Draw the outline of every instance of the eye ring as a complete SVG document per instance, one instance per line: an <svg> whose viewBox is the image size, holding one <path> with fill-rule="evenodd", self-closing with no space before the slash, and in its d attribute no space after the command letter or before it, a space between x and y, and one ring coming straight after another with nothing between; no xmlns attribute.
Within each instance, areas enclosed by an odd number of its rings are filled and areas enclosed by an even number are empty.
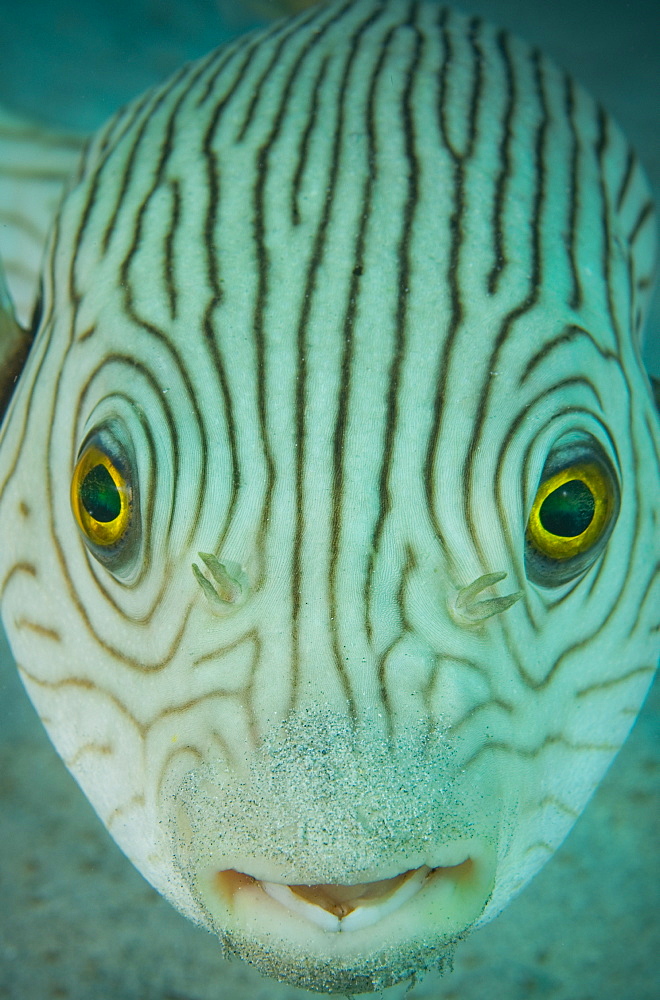
<svg viewBox="0 0 660 1000"><path fill-rule="evenodd" d="M528 521L528 534L533 545L544 555L556 560L565 560L584 553L597 542L608 522L614 504L614 495L609 481L596 463L587 463L579 465L573 465L556 473L541 484L537 492Z"/></svg>
<svg viewBox="0 0 660 1000"><path fill-rule="evenodd" d="M604 549L612 533L620 508L620 486L612 462L600 442L593 435L579 433L568 435L557 443L548 456L535 494L525 530L525 571L530 582L542 587L556 587L575 579L590 568Z"/></svg>
<svg viewBox="0 0 660 1000"><path fill-rule="evenodd" d="M91 440L83 447L73 472L70 495L72 510L79 529L96 554L107 557L119 547L129 533L134 511L134 494L126 464L99 441Z"/></svg>

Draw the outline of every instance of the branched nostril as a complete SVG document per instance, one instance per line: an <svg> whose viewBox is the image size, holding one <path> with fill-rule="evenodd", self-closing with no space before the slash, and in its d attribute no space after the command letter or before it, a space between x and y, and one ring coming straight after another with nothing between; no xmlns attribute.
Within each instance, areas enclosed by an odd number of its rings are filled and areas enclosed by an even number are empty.
<svg viewBox="0 0 660 1000"><path fill-rule="evenodd" d="M225 608L229 605L236 604L243 594L243 587L236 573L230 573L228 566L218 560L216 556L210 553L198 552L199 556L213 578L213 583L204 576L197 564L192 563L192 570L205 595L213 606Z"/></svg>
<svg viewBox="0 0 660 1000"><path fill-rule="evenodd" d="M506 578L507 574L503 572L496 572L481 576L467 586L461 589L449 603L449 609L452 616L458 624L465 625L478 624L487 619L508 609L522 597L522 591L507 595L478 601L476 599L481 592Z"/></svg>

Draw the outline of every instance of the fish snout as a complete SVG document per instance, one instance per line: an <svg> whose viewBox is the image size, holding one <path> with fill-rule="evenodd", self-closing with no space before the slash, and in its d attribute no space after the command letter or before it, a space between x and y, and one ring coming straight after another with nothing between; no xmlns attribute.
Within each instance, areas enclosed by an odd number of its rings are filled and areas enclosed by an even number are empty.
<svg viewBox="0 0 660 1000"><path fill-rule="evenodd" d="M483 914L495 881L498 838L498 811L478 781L471 791L456 768L455 754L443 742L393 745L368 732L351 733L341 720L312 717L307 713L289 721L262 744L240 776L226 765L205 764L187 775L176 794L173 825L174 851L178 865L208 924L234 950L263 970L308 987L321 979L329 989L372 990L405 977L410 953L434 955L433 964ZM362 961L382 949L402 955L399 963L387 960L387 983L376 975L374 986L364 985Z"/></svg>

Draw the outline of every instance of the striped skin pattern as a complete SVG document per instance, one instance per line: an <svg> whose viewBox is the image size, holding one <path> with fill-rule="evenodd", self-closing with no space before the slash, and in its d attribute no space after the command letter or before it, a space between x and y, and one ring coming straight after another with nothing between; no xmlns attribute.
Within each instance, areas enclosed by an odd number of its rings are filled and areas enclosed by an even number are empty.
<svg viewBox="0 0 660 1000"><path fill-rule="evenodd" d="M1 429L0 493L2 613L23 681L61 755L121 847L150 882L188 916L216 932L226 948L281 979L320 991L372 991L446 962L457 939L497 914L554 852L584 807L633 723L659 658L659 427L639 348L655 256L653 212L642 171L619 131L583 91L535 50L483 23L426 2L360 0L316 7L192 64L118 114L88 145L80 178L54 223L43 273L43 308L37 338ZM548 462L568 448L601 457L618 499L607 544L565 579L530 555L525 527ZM130 526L117 556L86 544L68 502L72 472L89 436L119 449L134 493ZM352 886L384 882L413 869L421 887L397 908L358 906L354 930L285 886Z"/></svg>

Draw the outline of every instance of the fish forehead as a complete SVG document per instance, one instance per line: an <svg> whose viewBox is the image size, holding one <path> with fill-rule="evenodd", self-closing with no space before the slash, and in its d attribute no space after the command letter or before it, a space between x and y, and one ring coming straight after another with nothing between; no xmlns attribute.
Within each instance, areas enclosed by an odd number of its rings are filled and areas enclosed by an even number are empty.
<svg viewBox="0 0 660 1000"><path fill-rule="evenodd" d="M279 748L299 746L280 734L280 718L305 719L305 707L329 706L344 718L351 702L371 736L372 760L387 753L387 718L400 734L418 720L454 730L452 776L484 754L484 725L509 764L485 769L510 809L530 813L502 851L492 913L562 837L626 732L657 658L657 641L636 615L654 585L648 554L657 552L657 428L634 346L653 260L641 180L615 127L541 56L485 27L426 4L331 6L198 63L121 114L91 145L82 179L58 219L46 282L45 320L13 413L30 401L45 418L7 432L23 444L12 502L25 495L35 460L47 467L47 520L8 554L23 561L64 584L40 635L57 623L67 647L49 658L51 678L72 680L48 708L63 749L107 820L122 809L155 817L194 760L226 759L230 775L250 761L270 776ZM525 519L548 449L562 434L577 428L596 436L620 474L625 492L617 532L590 587L549 595L526 585L522 556ZM70 473L85 433L110 418L123 420L140 446L137 463L145 489L145 568L128 588L89 562L66 506ZM448 599L482 573L503 570L526 599L483 630L464 629L449 613ZM200 548L246 570L250 591L236 612L214 618L189 568ZM180 900L164 839L138 844L129 819L121 822L118 837L155 883ZM127 724L131 727L117 776L106 775L102 791L81 746ZM286 780L293 787L304 772L304 754L293 752ZM316 739L315 761L337 745L331 727ZM600 719L583 722L589 698L599 701ZM335 870L348 871L346 843L333 857ZM356 843L375 866L388 849L369 855L367 837ZM350 815L349 796L337 795L337 816ZM45 669L37 669L36 699L44 698ZM386 779L400 784L405 753ZM36 668L23 627L16 640ZM625 686L627 716L617 709L619 683ZM252 751L253 728L269 752ZM90 686L103 719L88 711ZM443 826L429 813L429 830L441 835ZM584 766L570 783L576 752ZM41 399L30 392L39 371ZM247 816L247 840L259 820ZM311 810L313 787L300 801Z"/></svg>
<svg viewBox="0 0 660 1000"><path fill-rule="evenodd" d="M242 307L259 291L257 269L267 266L268 288L288 278L273 298L285 317L300 312L300 298L319 268L329 270L336 289L350 282L360 235L374 266L377 291L388 293L380 312L387 316L396 299L407 240L414 240L412 256L430 257L428 273L442 298L428 304L445 322L424 324L433 340L444 339L451 278L458 282L463 310L486 280L491 299L503 268L514 304L534 279L565 310L567 286L581 269L580 248L592 261L599 238L614 259L636 254L622 216L599 189L629 151L619 132L586 96L536 51L480 23L431 5L392 4L382 7L360 4L336 5L273 31L263 40L246 39L194 66L131 107L100 134L89 155L86 186L78 193L85 224L75 230L74 288L84 292L86 273L97 279L105 260L110 273L133 278L126 303L146 308L146 320L169 318L182 288L166 265L177 263L170 222L186 242L189 284L222 297L233 291ZM603 327L612 327L604 279L570 291ZM472 261L473 246L482 250L474 281L449 269L453 242ZM463 186L479 188L479 200L466 198L456 216L456 174ZM650 260L654 229L645 225L639 258ZM558 235L572 221L576 246L563 247ZM572 164L578 123L581 160ZM483 294L474 311L480 315L488 298ZM544 273L530 275L530 267L542 263ZM226 283L221 264L232 269ZM345 44L350 29L355 44Z"/></svg>

